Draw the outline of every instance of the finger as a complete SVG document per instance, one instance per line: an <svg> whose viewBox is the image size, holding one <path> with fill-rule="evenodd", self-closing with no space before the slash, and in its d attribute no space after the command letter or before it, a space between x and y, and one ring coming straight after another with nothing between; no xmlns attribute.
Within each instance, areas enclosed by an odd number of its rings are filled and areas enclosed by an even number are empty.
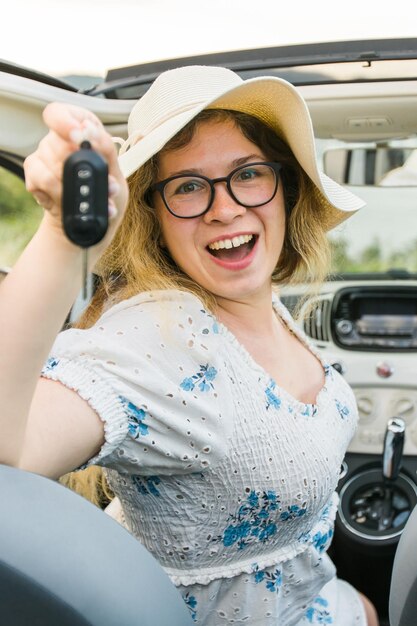
<svg viewBox="0 0 417 626"><path fill-rule="evenodd" d="M71 146L73 150L80 145L83 140L89 140L93 148L100 153L105 158L108 163L110 171L120 180L123 176L119 168L117 151L112 138L106 130L100 120L89 110L73 105L69 105L57 102L48 104L43 113L45 123L53 132L63 140L72 144Z"/></svg>
<svg viewBox="0 0 417 626"><path fill-rule="evenodd" d="M116 206L112 200L110 198L108 206L108 212L109 218L110 220L114 220L117 216L118 214L118 210Z"/></svg>
<svg viewBox="0 0 417 626"><path fill-rule="evenodd" d="M82 131L75 131L70 135L74 138L78 138L87 139L90 143L92 148L101 154L107 162L109 167L109 171L113 174L114 178L120 179L122 175L119 167L117 149L111 136L103 127L92 126L90 120L83 121Z"/></svg>
<svg viewBox="0 0 417 626"><path fill-rule="evenodd" d="M116 149L113 141L101 122L91 111L72 105L68 105L61 103L50 103L44 110L44 120L52 132L52 136L55 135L65 142L72 144L72 148L79 147L83 140L88 140L96 150L102 153L106 158L110 158L113 164L116 154Z"/></svg>
<svg viewBox="0 0 417 626"><path fill-rule="evenodd" d="M109 196L112 197L116 196L120 193L121 187L119 183L115 177L111 175L110 174L108 178L108 182Z"/></svg>
<svg viewBox="0 0 417 626"><path fill-rule="evenodd" d="M63 163L74 151L74 146L60 137L55 131L50 130L48 134L41 140L34 155L41 160L47 168L54 172L57 177L61 179L62 175Z"/></svg>
<svg viewBox="0 0 417 626"><path fill-rule="evenodd" d="M37 190L32 193L32 194L34 198L38 205L47 210L48 210L53 207L53 202L51 198L45 193L41 191Z"/></svg>
<svg viewBox="0 0 417 626"><path fill-rule="evenodd" d="M102 126L100 121L90 110L73 105L54 102L47 105L43 112L43 118L47 126L58 134L63 139L67 141L71 141L70 132L78 130L82 130L84 121L89 120L92 125L98 127Z"/></svg>
<svg viewBox="0 0 417 626"><path fill-rule="evenodd" d="M52 200L52 203L59 203L61 198L61 177L54 172L45 161L40 158L35 152L26 158L24 163L25 183L27 190L34 195L40 192Z"/></svg>

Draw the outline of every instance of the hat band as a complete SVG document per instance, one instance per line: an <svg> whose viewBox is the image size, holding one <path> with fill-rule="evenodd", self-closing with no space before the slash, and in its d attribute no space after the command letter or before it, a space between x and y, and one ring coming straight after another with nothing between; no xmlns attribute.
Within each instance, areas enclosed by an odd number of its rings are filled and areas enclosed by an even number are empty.
<svg viewBox="0 0 417 626"><path fill-rule="evenodd" d="M119 154L122 154L149 134L155 131L160 126L181 114L197 108L204 108L206 102L201 100L200 101L194 102L188 105L180 107L166 115L160 117L152 123L151 123L147 129L143 130L138 130L130 135L120 148Z"/></svg>

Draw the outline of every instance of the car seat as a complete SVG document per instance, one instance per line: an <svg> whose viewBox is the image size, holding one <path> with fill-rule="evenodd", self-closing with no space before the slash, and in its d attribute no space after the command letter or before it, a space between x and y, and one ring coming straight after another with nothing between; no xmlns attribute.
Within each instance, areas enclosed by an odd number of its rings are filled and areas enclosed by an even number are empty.
<svg viewBox="0 0 417 626"><path fill-rule="evenodd" d="M180 594L154 557L124 528L100 509L57 482L30 472L0 465L0 488L2 507L0 518L0 623L9 626L161 626L191 626L193 622L190 612Z"/></svg>

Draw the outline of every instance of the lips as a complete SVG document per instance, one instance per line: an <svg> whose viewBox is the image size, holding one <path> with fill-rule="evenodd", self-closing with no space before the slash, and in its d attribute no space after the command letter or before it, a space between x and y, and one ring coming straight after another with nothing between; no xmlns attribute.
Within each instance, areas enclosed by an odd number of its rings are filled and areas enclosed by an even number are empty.
<svg viewBox="0 0 417 626"><path fill-rule="evenodd" d="M257 239L256 235L250 234L241 234L243 235L238 235L228 238L221 239L211 243L207 247L209 253L217 259L230 262L243 260L247 256L249 255L255 244Z"/></svg>
<svg viewBox="0 0 417 626"><path fill-rule="evenodd" d="M244 269L250 265L254 257L256 245L258 240L258 235L245 233L243 234L216 240L207 246L207 250L215 263L225 269L235 271Z"/></svg>

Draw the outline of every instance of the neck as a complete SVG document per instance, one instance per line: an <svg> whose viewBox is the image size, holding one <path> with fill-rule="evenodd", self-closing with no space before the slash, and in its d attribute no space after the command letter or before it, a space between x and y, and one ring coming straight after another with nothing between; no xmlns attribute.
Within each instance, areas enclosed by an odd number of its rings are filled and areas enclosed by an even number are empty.
<svg viewBox="0 0 417 626"><path fill-rule="evenodd" d="M243 330L256 332L256 334L268 334L273 331L276 325L276 317L271 306L272 290L270 290L261 297L254 299L244 300L234 300L217 298L217 306L216 315L219 320L232 331L239 328Z"/></svg>

